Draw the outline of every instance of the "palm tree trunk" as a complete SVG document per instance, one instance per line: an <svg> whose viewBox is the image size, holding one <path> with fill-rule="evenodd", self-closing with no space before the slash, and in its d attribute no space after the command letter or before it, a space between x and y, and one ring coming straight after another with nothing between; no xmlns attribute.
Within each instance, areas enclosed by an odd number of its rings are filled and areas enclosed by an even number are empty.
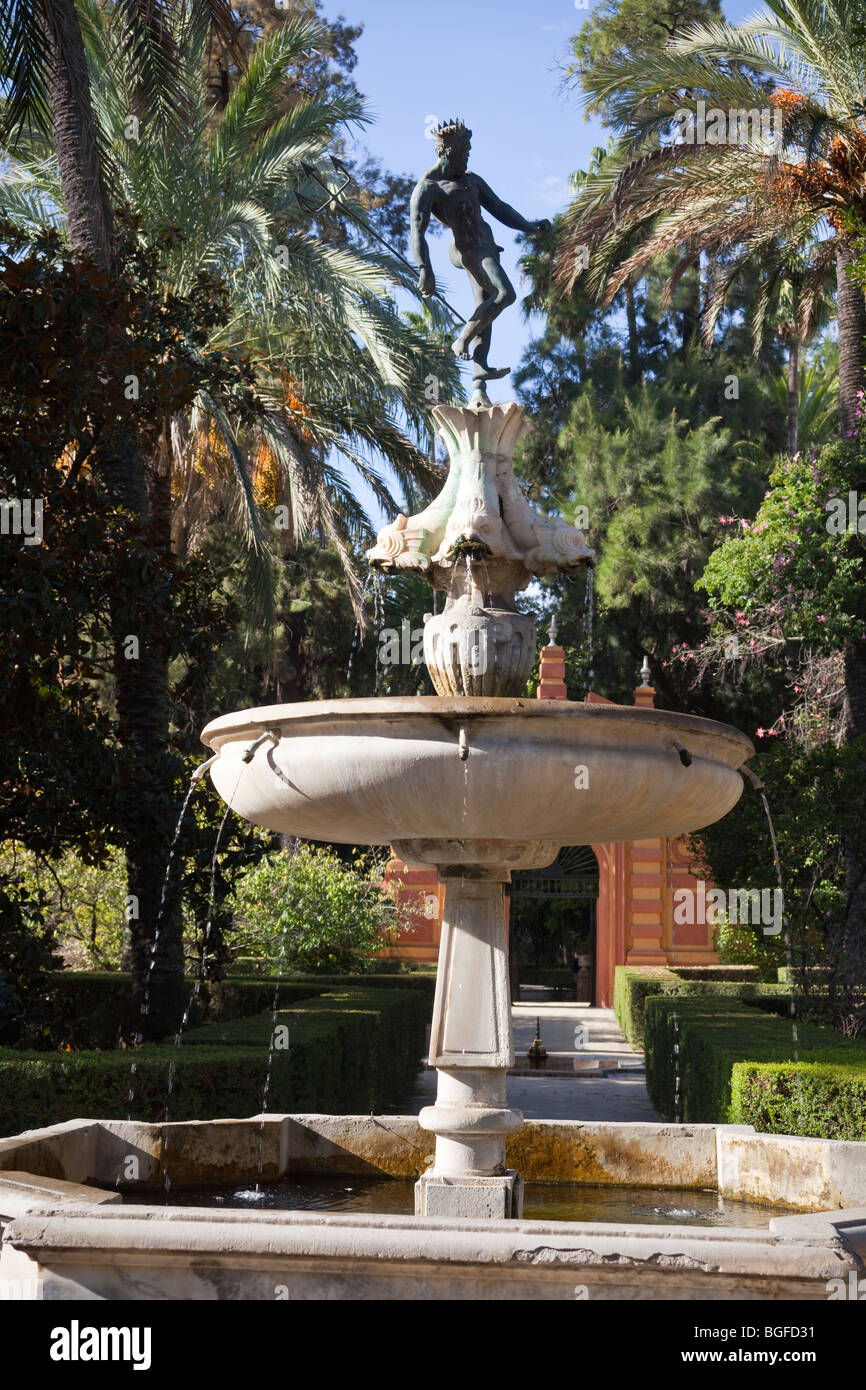
<svg viewBox="0 0 866 1390"><path fill-rule="evenodd" d="M170 500L167 470L161 463L146 477L135 428L113 428L99 451L98 467L119 502L150 527L150 546L143 545L132 558L129 584L112 598L115 691L130 912L125 961L133 976L132 1028L149 1036L163 1035L175 1025L183 1009L183 961L179 910L170 910L161 925L158 952L152 950L163 879L171 835L173 769L168 749L168 647L161 630L160 603L154 600L153 556L167 555L170 547ZM113 257L112 212L103 176L84 45L74 0L42 0L42 25L47 51L46 86L72 251L111 272ZM149 985L150 1006L148 1016L141 1016L141 1002Z"/></svg>
<svg viewBox="0 0 866 1390"><path fill-rule="evenodd" d="M111 210L103 180L96 123L93 112L85 51L74 0L42 0L42 25L47 51L46 84L54 141L73 252L88 256L106 270L110 266L112 237Z"/></svg>
<svg viewBox="0 0 866 1390"><path fill-rule="evenodd" d="M640 378L640 362L637 318L633 284L627 280L625 287L625 296L627 319L629 371L629 381L632 385L637 383Z"/></svg>
<svg viewBox="0 0 866 1390"><path fill-rule="evenodd" d="M174 884L160 916L160 903L176 813L172 790L177 768L169 748L169 642L164 623L170 582L171 520L170 457L165 436L159 451L137 475L146 484L147 540L139 555L149 568L115 605L115 688L121 756L121 776L128 889L138 913L129 922L124 947L124 965L132 974L131 1031L157 1038L176 1028L185 1004L182 918ZM137 637L137 646L129 644L129 637ZM147 1014L141 1011L147 997Z"/></svg>
<svg viewBox="0 0 866 1390"><path fill-rule="evenodd" d="M850 437L857 429L858 392L864 386L864 336L866 332L866 310L862 288L846 273L853 260L852 251L840 237L836 258L837 282L837 312L839 351L839 389L841 428L843 438Z"/></svg>
<svg viewBox="0 0 866 1390"><path fill-rule="evenodd" d="M787 421L788 453L793 456L798 452L799 419L799 339L794 334L789 341L787 372Z"/></svg>

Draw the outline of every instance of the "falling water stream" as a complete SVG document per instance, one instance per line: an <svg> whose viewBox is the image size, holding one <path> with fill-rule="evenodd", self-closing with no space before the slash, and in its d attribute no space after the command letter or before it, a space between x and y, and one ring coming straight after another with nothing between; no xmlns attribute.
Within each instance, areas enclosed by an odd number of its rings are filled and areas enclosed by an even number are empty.
<svg viewBox="0 0 866 1390"><path fill-rule="evenodd" d="M378 637L385 625L385 606L387 590L387 586L380 572L375 572L373 583L373 621L374 631ZM374 696L379 693L381 643L377 641L376 645L374 683ZM386 681L386 695L388 686Z"/></svg>
<svg viewBox="0 0 866 1390"><path fill-rule="evenodd" d="M346 672L346 681L348 686L350 680L355 654L361 642L361 626L360 621L355 621L353 636ZM370 586L374 579L375 571L369 570L366 576L362 588L360 602L362 611L366 600Z"/></svg>
<svg viewBox="0 0 866 1390"><path fill-rule="evenodd" d="M155 965L166 902L177 846L187 812L198 778L193 776L186 791L171 842L157 914L144 991L140 1011L140 1021L149 1013L150 1003L150 987L151 975ZM130 1068L130 1085L128 1095L128 1120L132 1120L131 1109L135 1096L135 1079L138 1065L133 1061ZM139 1031L133 1035L133 1043L137 1045L143 1040L143 1032Z"/></svg>
<svg viewBox="0 0 866 1390"><path fill-rule="evenodd" d="M263 1176L265 1123L268 1107L276 1034L280 983L284 969L288 937L288 923L287 921L280 938L280 950L274 987L271 1014L271 1024L266 1072L262 1096L261 1119L259 1130L256 1194L261 1193ZM291 895L293 883L296 859L300 841L297 837L293 837L292 841L287 893ZM287 1033L286 1044L290 1051L290 1040Z"/></svg>
<svg viewBox="0 0 866 1390"><path fill-rule="evenodd" d="M780 858L774 826L765 790L761 788L759 792L766 816L771 839L778 886L781 896L783 941L785 946L786 964L791 991L789 1003L795 1064L799 1061L799 1040L796 1013L796 1001L794 992L793 955L790 927L785 912L785 900Z"/></svg>
<svg viewBox="0 0 866 1390"><path fill-rule="evenodd" d="M219 848L228 819L232 812L232 804L235 799L246 764L242 760L233 792L226 804L218 829L211 861L208 906L208 914L203 935L201 963L199 974L185 1008L179 1027L174 1036L173 1055L169 1065L164 1119L166 1126L170 1119L169 1109L176 1076L176 1051L181 1045L193 1006L200 995L205 969L206 956L215 917L215 883ZM164 1131L162 1156L165 1189L168 1194L171 1184L167 1161L168 1131Z"/></svg>

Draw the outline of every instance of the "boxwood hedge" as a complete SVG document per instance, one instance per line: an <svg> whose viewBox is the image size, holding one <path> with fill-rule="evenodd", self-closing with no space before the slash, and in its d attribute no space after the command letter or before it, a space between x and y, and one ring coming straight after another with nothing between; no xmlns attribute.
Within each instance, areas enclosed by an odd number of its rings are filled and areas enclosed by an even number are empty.
<svg viewBox="0 0 866 1390"><path fill-rule="evenodd" d="M741 999L657 995L646 1000L644 1018L647 1084L652 1103L664 1119L688 1122L748 1123L763 1131L866 1140L866 1043L841 1037L830 1028L799 1022L796 1064L791 1020L759 1010ZM679 1107L675 1103L677 1074L679 1078Z"/></svg>
<svg viewBox="0 0 866 1390"><path fill-rule="evenodd" d="M190 1031L178 1047L172 1042L145 1045L135 1050L36 1052L0 1049L0 1130L7 1135L77 1117L106 1118L129 1116L146 1121L173 1120L242 1117L262 1111L266 1069L272 1034L272 1015L268 1012L238 1019L224 1019ZM279 1009L276 1024L285 1029L273 1051L267 1109L273 1112L367 1113L405 1099L422 1059L429 1008L424 991L358 988L332 992ZM174 1075L169 1096L169 1071Z"/></svg>
<svg viewBox="0 0 866 1390"><path fill-rule="evenodd" d="M787 998L789 991L783 984L762 984L755 981L755 967L731 967L728 971L723 967L692 968L635 966L620 966L615 971L614 1008L617 1020L630 1043L640 1046L644 1041L644 1017L647 999L658 994L685 998L716 997L734 1000Z"/></svg>

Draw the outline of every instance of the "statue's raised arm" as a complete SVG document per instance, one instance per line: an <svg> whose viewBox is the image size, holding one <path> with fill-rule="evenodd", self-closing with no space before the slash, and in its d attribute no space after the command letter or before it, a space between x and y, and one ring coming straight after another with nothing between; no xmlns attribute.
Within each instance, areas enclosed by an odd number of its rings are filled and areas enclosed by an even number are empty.
<svg viewBox="0 0 866 1390"><path fill-rule="evenodd" d="M550 226L547 221L527 221L518 211L500 199L482 178L467 170L472 132L459 120L449 120L432 132L438 162L420 179L413 192L410 208L411 251L420 268L419 291L427 297L436 290L426 237L431 215L453 232L449 258L456 267L467 270L475 299L475 308L453 345L456 357L473 362L472 374L476 399L486 400L485 381L505 376L511 368L491 368L488 363L492 324L505 307L515 302L516 294L500 263L499 254L503 248L497 245L490 227L481 214L483 208L504 225L527 234Z"/></svg>

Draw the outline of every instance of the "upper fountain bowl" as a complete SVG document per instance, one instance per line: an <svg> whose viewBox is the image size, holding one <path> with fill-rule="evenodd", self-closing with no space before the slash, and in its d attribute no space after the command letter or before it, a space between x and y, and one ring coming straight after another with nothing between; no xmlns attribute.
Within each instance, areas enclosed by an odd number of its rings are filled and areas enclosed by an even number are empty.
<svg viewBox="0 0 866 1390"><path fill-rule="evenodd" d="M324 701L263 707L216 718L203 730L203 742L220 754L209 771L218 793L246 820L284 834L326 841L407 846L405 857L421 862L496 862L511 866L552 861L559 846L672 835L697 830L721 818L737 803L744 784L737 770L755 751L750 741L735 729L703 718L640 708L512 698L399 697ZM247 765L242 761L253 740L271 731Z"/></svg>

